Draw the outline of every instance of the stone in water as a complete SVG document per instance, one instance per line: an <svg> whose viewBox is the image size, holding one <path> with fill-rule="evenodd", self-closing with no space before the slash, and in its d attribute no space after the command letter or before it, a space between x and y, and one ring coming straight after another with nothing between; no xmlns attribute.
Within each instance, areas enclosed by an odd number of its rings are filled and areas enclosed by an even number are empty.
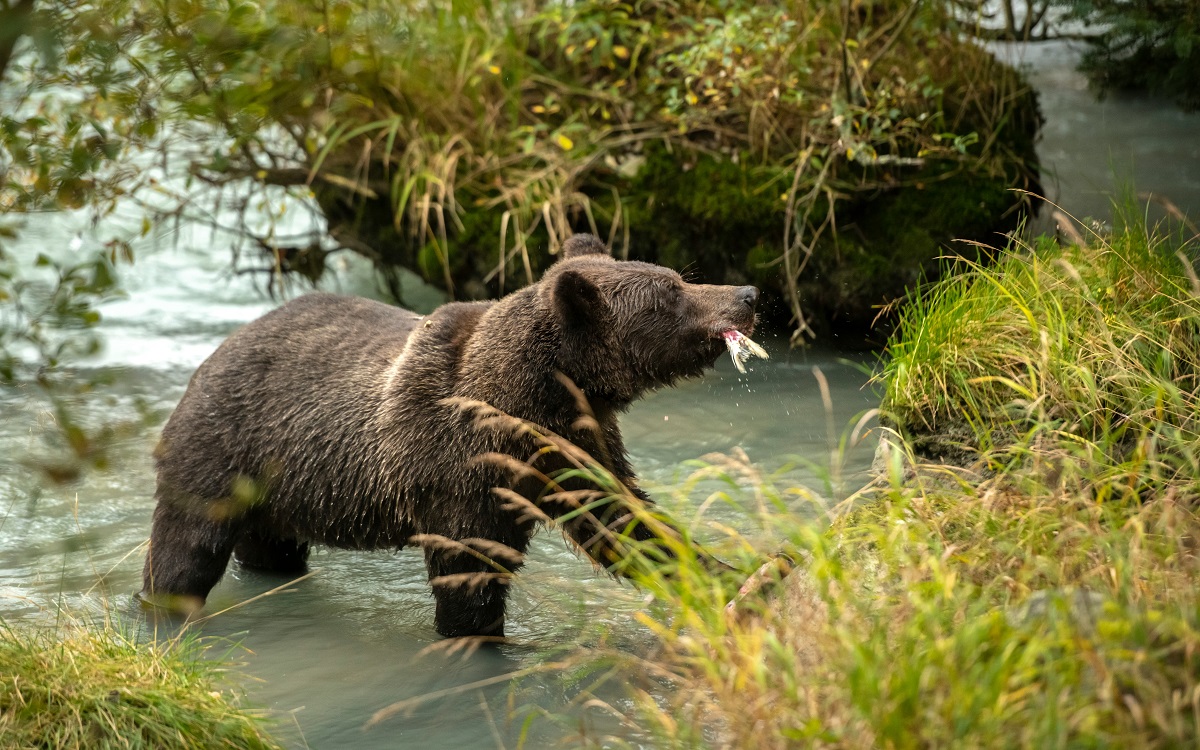
<svg viewBox="0 0 1200 750"><path fill-rule="evenodd" d="M724 338L734 364L740 373L746 373L745 363L750 357L755 356L765 359L769 358L767 351L739 331L730 329L724 333Z"/></svg>

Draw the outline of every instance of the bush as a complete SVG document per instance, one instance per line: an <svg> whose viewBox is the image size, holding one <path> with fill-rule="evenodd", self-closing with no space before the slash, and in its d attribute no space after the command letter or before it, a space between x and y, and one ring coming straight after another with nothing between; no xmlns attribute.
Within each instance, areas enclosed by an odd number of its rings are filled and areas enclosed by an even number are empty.
<svg viewBox="0 0 1200 750"><path fill-rule="evenodd" d="M802 299L825 312L862 317L917 277L951 237L982 237L1006 223L996 218L1021 199L1006 188L1032 185L1037 109L1029 89L1015 73L957 34L940 5L887 0L769 3L656 0L563 2L387 2L146 3L139 0L106 0L98 6L40 8L40 27L62 29L63 70L30 64L13 75L43 92L49 82L77 90L90 109L73 106L71 116L3 120L15 160L0 202L34 206L43 197L103 186L54 165L119 152L129 143L164 151L192 183L174 195L188 205L195 186L205 184L237 192L237 206L278 205L278 188L314 198L335 242L372 257L385 272L411 268L461 298L497 294L534 279L569 232L587 227L615 239L620 254L700 266L711 281L753 278L781 293L803 329ZM318 275L327 245L261 236L277 267ZM871 221L879 206L922 204L904 196L941 186L966 198L959 212L902 211L903 223ZM61 129L99 137L59 140ZM242 191L249 182L260 200L247 199Z"/></svg>

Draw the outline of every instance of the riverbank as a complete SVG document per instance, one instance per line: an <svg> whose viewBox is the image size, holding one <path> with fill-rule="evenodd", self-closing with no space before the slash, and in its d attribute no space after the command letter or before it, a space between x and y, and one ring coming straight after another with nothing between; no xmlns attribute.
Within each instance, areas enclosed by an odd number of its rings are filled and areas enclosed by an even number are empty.
<svg viewBox="0 0 1200 750"><path fill-rule="evenodd" d="M89 750L93 748L221 748L255 750L274 750L280 747L266 733L265 716L241 708L240 690L230 684L223 660L205 654L206 643L194 637L180 637L161 643L145 643L137 635L109 622L79 623L61 616L57 625L15 627L0 621L0 748L54 748L58 750Z"/></svg>
<svg viewBox="0 0 1200 750"><path fill-rule="evenodd" d="M723 611L723 591L686 563L677 579L651 581L657 606L641 618L659 639L655 655L625 666L673 689L638 692L637 719L663 746L756 747L1174 747L1194 745L1200 735L1200 599L1196 542L1200 534L1200 283L1189 262L1197 250L1194 236L1146 228L1133 211L1115 222L1112 234L1062 248L1045 238L1034 247L1011 246L988 268L974 266L929 290L906 310L903 332L890 346L883 411L894 427L878 481L844 503L829 523L801 521L786 509L799 490L777 489L745 472L763 503L762 526L800 562L777 601L732 618ZM726 547L748 554L773 552L734 536ZM935 436L954 450L931 451L914 438Z"/></svg>

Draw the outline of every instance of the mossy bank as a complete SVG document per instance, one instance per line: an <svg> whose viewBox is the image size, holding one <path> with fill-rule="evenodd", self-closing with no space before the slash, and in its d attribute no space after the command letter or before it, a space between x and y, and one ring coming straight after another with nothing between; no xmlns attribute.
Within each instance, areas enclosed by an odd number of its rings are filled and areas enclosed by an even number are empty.
<svg viewBox="0 0 1200 750"><path fill-rule="evenodd" d="M551 263L562 239L572 231L596 231L612 240L621 255L685 269L711 283L755 283L773 299L765 314L776 323L809 334L841 330L859 342L884 306L939 269L937 258L949 252L975 252L960 240L988 242L1017 226L1030 206L1014 188L1039 189L1034 144L1040 122L1035 95L1019 75L973 44L959 39L952 20L934 13L913 15L906 4L877 2L846 18L836 6L648 4L633 12L605 3L577 4L516 22L515 34L529 42L496 62L497 69L537 69L555 80L542 87L506 78L478 81L481 96L506 115L490 123L486 142L470 144L444 186L415 213L411 195L398 207L395 194L351 198L337 184L318 189L318 198L330 222L377 252L381 268L407 267L460 297L493 296L530 281ZM444 144L454 136L427 119L413 124L427 137ZM512 166L508 172L478 171L479 155ZM621 60L622 50L636 50L636 62ZM344 143L345 159L364 146ZM507 128L515 137L508 141L494 130ZM439 200L449 208L430 218Z"/></svg>
<svg viewBox="0 0 1200 750"><path fill-rule="evenodd" d="M104 153L164 150L164 163L180 165L191 188L212 187L225 212L220 223L241 229L270 261L259 270L319 277L335 247L369 256L399 294L398 270L411 268L458 299L497 296L537 279L567 236L584 229L611 240L618 254L688 269L708 283L756 283L774 299L767 316L803 335L839 327L862 333L882 306L932 270L952 239L987 240L1017 224L1026 199L1010 188L1038 189L1034 144L1040 121L1035 96L1021 76L970 41L947 4L900 0L795 0L784 2L670 0L549 2L467 0L433 6L416 0L162 4L106 0L82 19L45 9L65 48L80 49L68 63L71 82L106 81L84 92L109 136ZM52 194L109 206L99 184L62 175L22 140L19 161L0 201L37 208ZM32 58L22 75L51 89L61 72ZM301 204L324 220L298 235L290 216ZM118 195L135 191L137 175L121 173ZM181 207L168 199L160 215L176 216Z"/></svg>

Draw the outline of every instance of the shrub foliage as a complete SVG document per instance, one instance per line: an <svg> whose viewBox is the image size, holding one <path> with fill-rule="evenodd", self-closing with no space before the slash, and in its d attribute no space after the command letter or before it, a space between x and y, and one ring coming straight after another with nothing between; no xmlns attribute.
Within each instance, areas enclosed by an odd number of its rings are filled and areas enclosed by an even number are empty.
<svg viewBox="0 0 1200 750"><path fill-rule="evenodd" d="M570 231L589 227L610 237L622 253L685 265L695 261L710 278L749 277L784 293L802 329L801 302L860 315L913 279L950 237L987 235L1017 199L1005 188L1030 181L1037 115L1031 94L1017 75L959 36L940 4L882 0L861 3L665 0L557 2L459 0L444 3L287 0L244 2L101 0L47 5L34 12L30 53L11 65L9 85L20 101L0 122L12 158L0 198L8 206L69 205L151 186L160 211L184 205L210 220L228 221L197 198L202 185L221 187L237 208L277 206L281 190L314 200L336 244L367 254L386 270L409 267L461 298L499 293L532 279ZM311 238L288 238L259 229L255 234L278 268L318 275L330 246ZM162 172L130 167L131 154L159 150ZM905 221L877 220L888 209Z"/></svg>

